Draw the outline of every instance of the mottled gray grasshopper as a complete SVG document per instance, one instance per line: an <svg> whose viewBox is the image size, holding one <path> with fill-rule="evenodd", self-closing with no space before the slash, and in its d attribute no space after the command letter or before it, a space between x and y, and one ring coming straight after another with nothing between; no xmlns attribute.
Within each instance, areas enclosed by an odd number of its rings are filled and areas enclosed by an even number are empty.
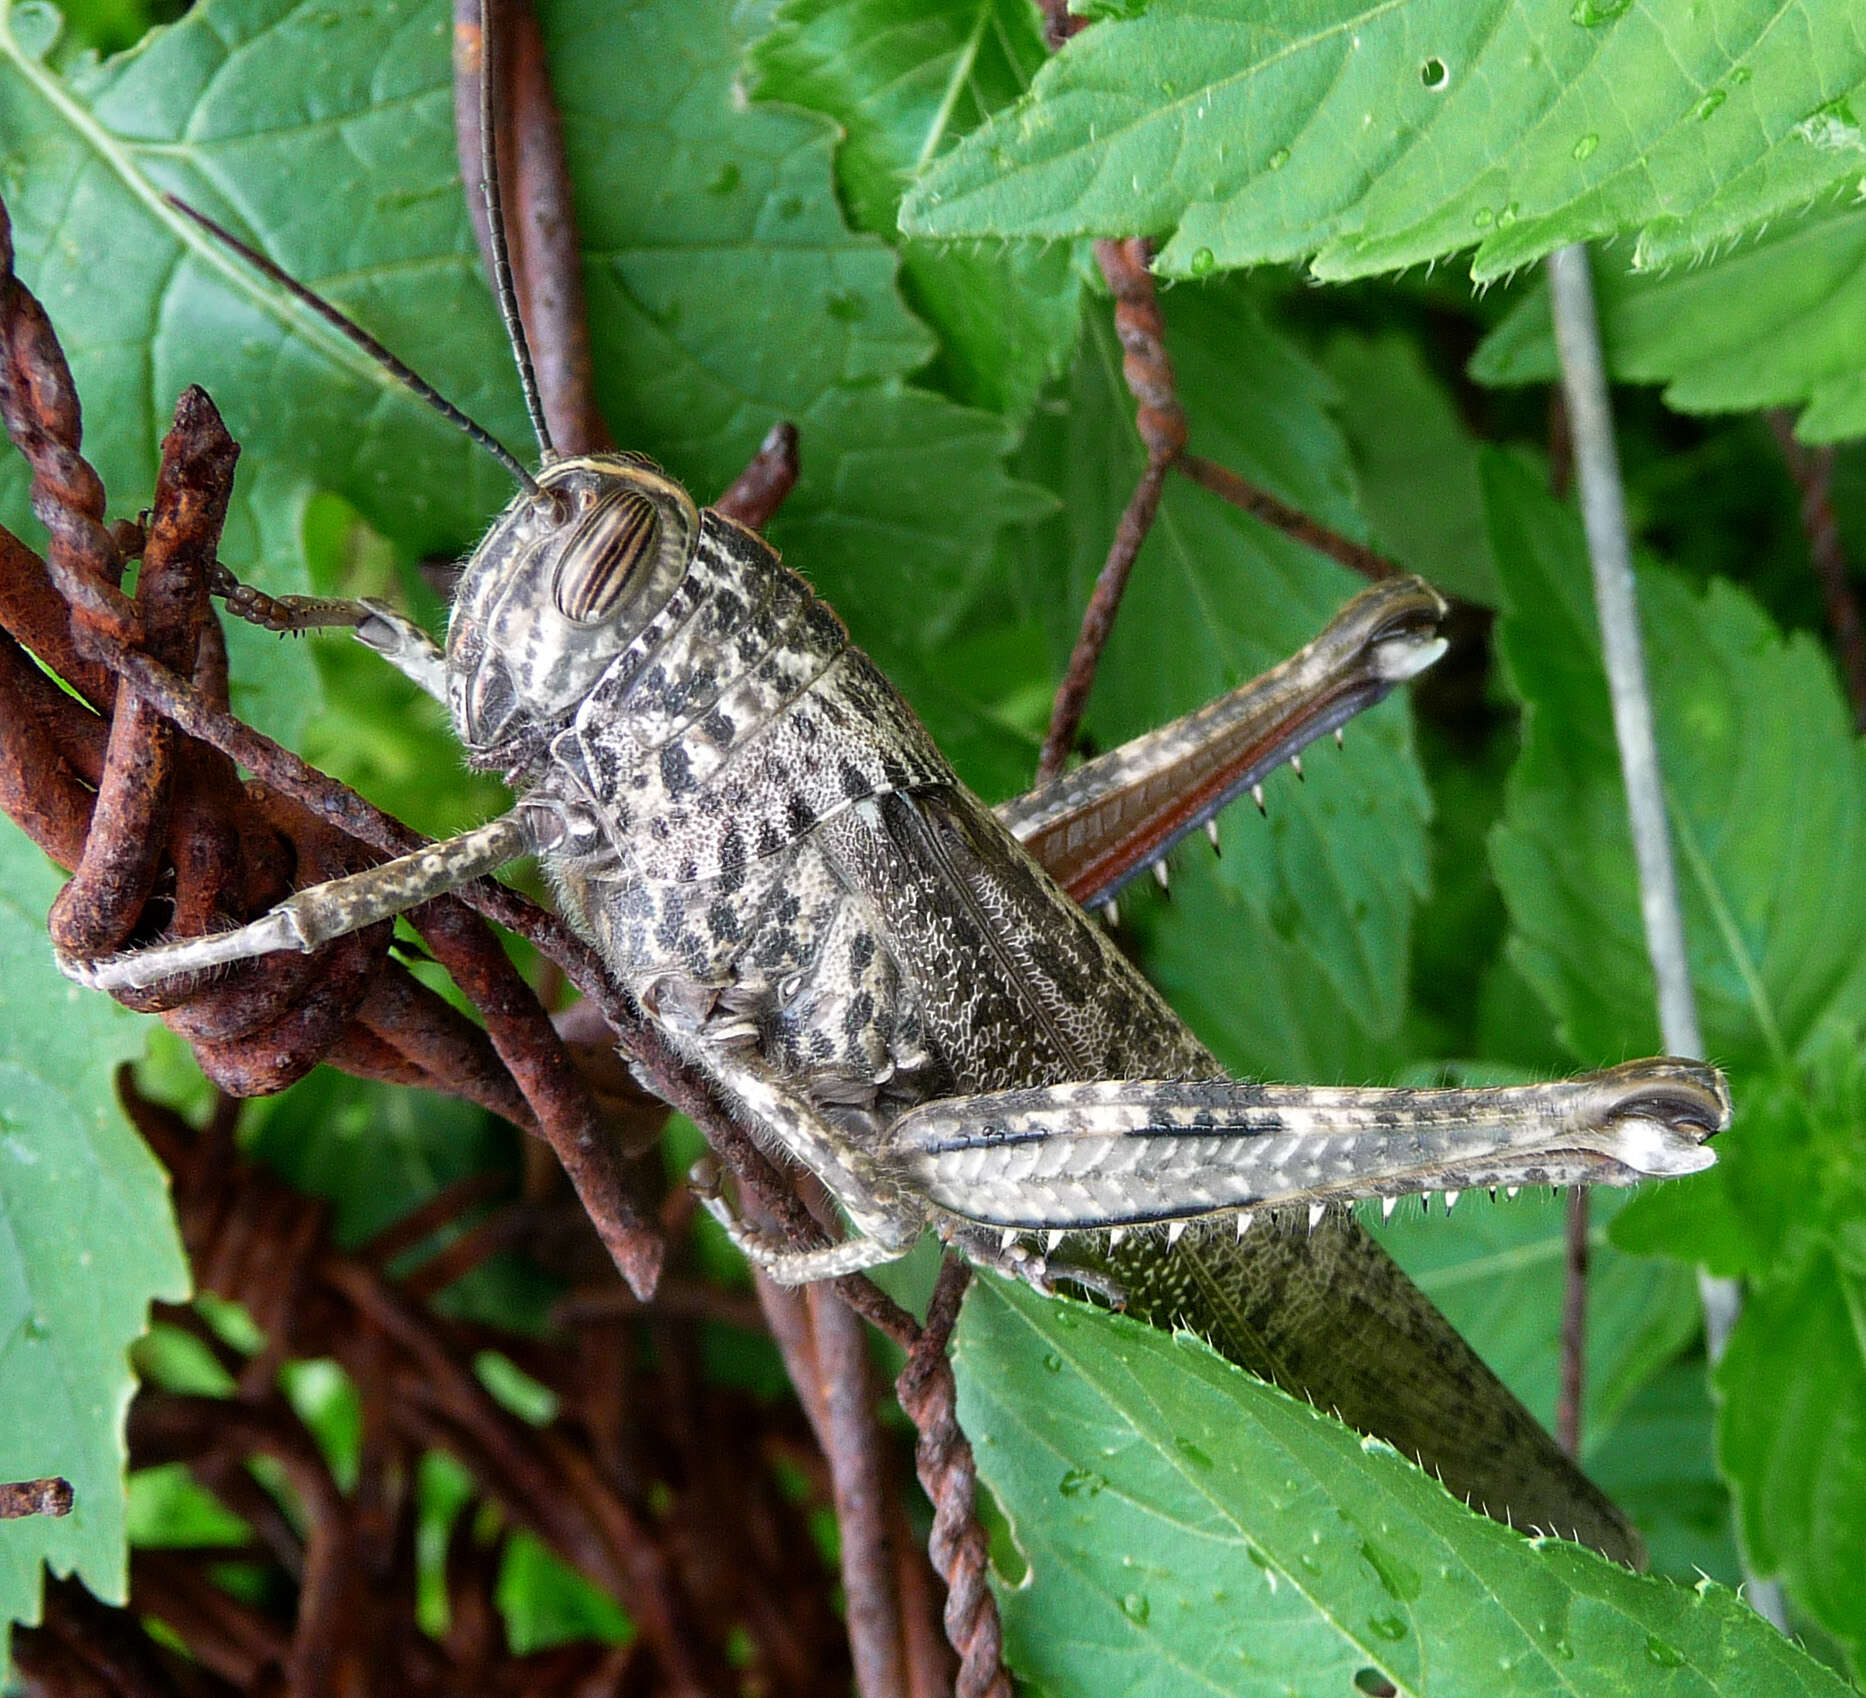
<svg viewBox="0 0 1866 1698"><path fill-rule="evenodd" d="M100 960L60 959L70 976L103 989L134 987L278 949L309 950L533 853L617 981L766 1141L823 1180L851 1229L839 1245L802 1253L763 1238L713 1192L705 1199L749 1257L778 1281L807 1282L899 1258L929 1229L972 1259L1045 1286L1060 1276L1119 1293L1140 1314L1197 1327L1233 1356L1428 1460L1460 1491L1624 1554L1635 1547L1622 1523L1338 1204L1478 1185L1625 1183L1704 1168L1729 1104L1716 1072L1662 1059L1565 1082L1497 1091L1410 1091L1276 1086L1233 1082L1063 886L1095 902L1302 748L1437 659L1442 602L1416 579L1368 589L1299 655L1230 696L993 812L965 788L902 699L801 579L756 535L694 502L676 481L639 455L557 456L543 432L535 476L494 445L522 487L464 567L444 648L392 609L374 603L304 609L303 624L341 622L446 705L473 764L504 773L519 799L510 813L462 836L294 896L250 926Z"/></svg>

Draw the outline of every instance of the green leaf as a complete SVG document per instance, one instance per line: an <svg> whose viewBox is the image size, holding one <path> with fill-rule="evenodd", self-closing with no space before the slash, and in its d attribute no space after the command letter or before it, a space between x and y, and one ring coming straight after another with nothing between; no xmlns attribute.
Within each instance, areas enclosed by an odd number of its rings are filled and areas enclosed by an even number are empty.
<svg viewBox="0 0 1866 1698"><path fill-rule="evenodd" d="M1719 1459L1737 1494L1745 1544L1756 1572L1782 1576L1799 1604L1846 1648L1859 1668L1866 1645L1866 1589L1858 1581L1858 1538L1866 1523L1866 1470L1857 1465L1862 1409L1866 1409L1866 1070L1857 1029L1830 1032L1805 1067L1744 1089L1737 1124L1719 1142L1719 1165L1688 1184L1644 1196L1615 1223L1615 1240L1707 1262L1716 1272L1748 1276L1749 1295L1715 1379L1720 1399Z"/></svg>
<svg viewBox="0 0 1866 1698"><path fill-rule="evenodd" d="M52 962L43 919L61 880L37 849L7 823L0 826L0 1179L0 1481L63 1475L75 1489L70 1517L0 1521L0 1666L7 1621L38 1621L43 1563L59 1574L77 1573L99 1597L121 1602L126 1594L124 1418L135 1384L127 1348L145 1330L151 1299L181 1300L188 1292L187 1270L169 1204L166 1175L123 1116L113 1093L112 1069L141 1053L145 1023L108 1000L63 981Z"/></svg>
<svg viewBox="0 0 1866 1698"><path fill-rule="evenodd" d="M1417 1205L1405 1205L1390 1225L1373 1229L1385 1248L1547 1429L1553 1430L1560 1382L1566 1201L1541 1194L1495 1203L1481 1196L1466 1198L1449 1218L1424 1218ZM1643 1384L1673 1360L1699 1329L1696 1284L1688 1268L1667 1261L1629 1255L1610 1244L1607 1227L1628 1200L1625 1193L1596 1190L1590 1199L1585 1390L1581 1431L1589 1449L1609 1432Z"/></svg>
<svg viewBox="0 0 1866 1698"><path fill-rule="evenodd" d="M131 46L149 30L158 15L172 15L175 7L160 0L64 0L58 8L65 26L58 45L61 51L119 51Z"/></svg>
<svg viewBox="0 0 1866 1698"><path fill-rule="evenodd" d="M1307 783L1280 775L1267 785L1268 823L1245 803L1221 820L1222 861L1195 844L1175 863L1170 905L1137 888L1120 906L1144 934L1149 970L1204 1039L1237 1071L1281 1077L1366 1078L1395 1066L1414 906L1424 886L1427 795L1413 754L1404 704L1391 703L1353 722L1342 754L1323 748L1306 762ZM1352 575L1183 479L1173 479L1136 565L1088 707L1087 733L1104 748L1196 707L1305 644L1361 585ZM1326 375L1266 323L1243 284L1175 289L1165 304L1169 345L1196 447L1345 533L1363 536L1345 443L1330 413L1338 398ZM1060 415L1041 416L1028 465L1063 498L1063 515L1012 545L1027 598L1050 624L1063 655L1142 462L1113 332L1093 316Z"/></svg>
<svg viewBox="0 0 1866 1698"><path fill-rule="evenodd" d="M1612 249L1598 255L1594 267L1605 348L1611 374L1622 381L1664 384L1666 404L1688 413L1743 411L1770 405L1802 408L1796 431L1807 442L1827 442L1866 434L1866 213L1851 200L1787 220L1708 266L1651 274L1628 271ZM1546 291L1538 288L1480 346L1470 365L1473 377L1490 384L1548 382L1557 373Z"/></svg>
<svg viewBox="0 0 1866 1698"><path fill-rule="evenodd" d="M758 98L792 104L834 118L844 133L835 158L838 185L855 228L898 243L899 198L915 172L1021 94L1047 55L1036 10L1025 0L787 0L770 34L754 44L750 60ZM1044 383L1064 370L1075 344L1080 302L1079 280L1068 249L1022 242L980 250L952 245L907 243L902 247L900 283L905 299L939 338L940 349L920 381L961 401L1020 418L1029 411Z"/></svg>
<svg viewBox="0 0 1866 1698"><path fill-rule="evenodd" d="M1427 367L1415 338L1393 331L1374 337L1343 331L1329 339L1322 359L1340 394L1338 415L1348 443L1368 524L1381 550L1443 591L1493 607L1500 596L1484 517L1477 444L1463 425L1448 394Z"/></svg>
<svg viewBox="0 0 1866 1698"><path fill-rule="evenodd" d="M559 1644L590 1641L610 1645L628 1644L635 1635L634 1626L615 1600L562 1561L534 1535L518 1529L507 1540L496 1589L496 1600L512 1654L524 1657Z"/></svg>
<svg viewBox="0 0 1866 1698"><path fill-rule="evenodd" d="M1775 1066L1856 1005L1855 975L1866 943L1866 908L1830 898L1866 879L1866 757L1852 732L1830 663L1806 635L1784 638L1745 594L1719 581L1702 598L1667 572L1640 575L1641 608L1692 968L1709 1053L1725 1063ZM1485 493L1506 606L1497 637L1510 682L1525 704L1525 742L1491 854L1512 917L1512 956L1543 999L1574 1055L1596 1065L1656 1047L1655 1007L1580 523L1524 467L1494 455L1485 464Z"/></svg>
<svg viewBox="0 0 1866 1698"><path fill-rule="evenodd" d="M1734 1587L1742 1574L1733 1534L1729 1494L1715 1468L1712 1439L1715 1414L1701 1354L1672 1361L1637 1391L1607 1432L1587 1444L1587 1467L1592 1478L1634 1519L1647 1544L1653 1572L1689 1582L1701 1574Z"/></svg>
<svg viewBox="0 0 1866 1698"><path fill-rule="evenodd" d="M1866 1237L1856 1221L1851 1256L1814 1248L1791 1269L1752 1288L1715 1380L1724 1405L1718 1427L1719 1462L1736 1487L1746 1551L1757 1573L1782 1576L1794 1598L1844 1646L1856 1672L1866 1666L1866 1571L1859 1559L1866 1542L1866 1258L1858 1253Z"/></svg>
<svg viewBox="0 0 1866 1698"><path fill-rule="evenodd" d="M129 1477L127 1507L128 1537L133 1544L145 1547L174 1548L235 1545L251 1539L249 1524L231 1512L193 1477L186 1464L177 1462L139 1470Z"/></svg>
<svg viewBox="0 0 1866 1698"><path fill-rule="evenodd" d="M1167 236L1158 264L1170 276L1305 257L1324 279L1394 270L1475 248L1473 276L1493 279L1569 241L1636 232L1637 263L1650 266L1696 255L1859 175L1863 143L1854 110L1866 90L1866 45L1844 8L1809 0L1712 0L1687 11L1608 0L1427 0L1401 5L1312 0L1270 12L1252 0L1157 0L1140 20L1100 24L1074 39L1039 76L1030 95L933 167L905 200L903 227L923 236Z"/></svg>
<svg viewBox="0 0 1866 1698"><path fill-rule="evenodd" d="M1768 1627L1733 1594L1707 1581L1695 1589L1629 1573L1571 1544L1521 1537L1473 1513L1396 1453L1248 1376L1187 1335L1171 1339L1125 1319L981 1278L969 1294L959 1330L960 1417L1030 1572L1017 1588L1000 1588L1008 1655L1017 1672L1056 1698L1102 1693L1351 1694L1367 1669L1408 1696L1489 1698L1500 1691L1572 1695L1843 1693L1844 1685Z"/></svg>

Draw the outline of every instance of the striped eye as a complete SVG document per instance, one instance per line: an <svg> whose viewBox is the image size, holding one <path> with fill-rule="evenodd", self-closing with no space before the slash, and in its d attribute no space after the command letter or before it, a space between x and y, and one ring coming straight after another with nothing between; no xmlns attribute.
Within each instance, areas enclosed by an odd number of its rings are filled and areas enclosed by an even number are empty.
<svg viewBox="0 0 1866 1698"><path fill-rule="evenodd" d="M579 516L561 551L554 581L554 599L558 609L567 619L584 624L598 623L615 613L637 568L653 560L661 539L661 518L655 502L635 489L621 486L606 493Z"/></svg>

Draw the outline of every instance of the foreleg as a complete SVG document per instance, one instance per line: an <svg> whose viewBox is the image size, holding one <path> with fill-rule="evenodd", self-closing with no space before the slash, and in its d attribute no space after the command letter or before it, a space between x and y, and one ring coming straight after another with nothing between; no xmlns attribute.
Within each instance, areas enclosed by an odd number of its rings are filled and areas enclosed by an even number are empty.
<svg viewBox="0 0 1866 1698"><path fill-rule="evenodd" d="M358 640L369 646L431 696L444 703L447 699L444 652L431 636L411 619L378 600L303 596L275 597L242 583L222 566L215 571L211 589L237 618L281 634L296 634L315 629L350 628Z"/></svg>
<svg viewBox="0 0 1866 1698"><path fill-rule="evenodd" d="M81 984L107 990L147 987L172 977L289 948L309 953L327 942L414 907L536 850L535 828L521 812L513 812L476 829L358 873L300 890L256 921L227 932L177 940L102 959L84 960L56 951L59 969Z"/></svg>

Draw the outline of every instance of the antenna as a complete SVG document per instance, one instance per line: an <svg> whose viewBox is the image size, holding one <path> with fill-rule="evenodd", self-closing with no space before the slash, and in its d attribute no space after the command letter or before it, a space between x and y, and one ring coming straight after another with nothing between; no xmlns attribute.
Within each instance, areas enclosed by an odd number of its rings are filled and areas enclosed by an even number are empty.
<svg viewBox="0 0 1866 1698"><path fill-rule="evenodd" d="M479 108L482 184L487 214L495 293L513 354L527 409L544 461L550 461L556 454L543 406L513 281L498 166L494 96L497 62L492 0L479 0L481 47Z"/></svg>
<svg viewBox="0 0 1866 1698"><path fill-rule="evenodd" d="M339 332L420 399L463 431L467 437L494 457L534 500L544 495L535 477L504 445L337 308L193 206L173 194L163 194L164 201L199 226Z"/></svg>

